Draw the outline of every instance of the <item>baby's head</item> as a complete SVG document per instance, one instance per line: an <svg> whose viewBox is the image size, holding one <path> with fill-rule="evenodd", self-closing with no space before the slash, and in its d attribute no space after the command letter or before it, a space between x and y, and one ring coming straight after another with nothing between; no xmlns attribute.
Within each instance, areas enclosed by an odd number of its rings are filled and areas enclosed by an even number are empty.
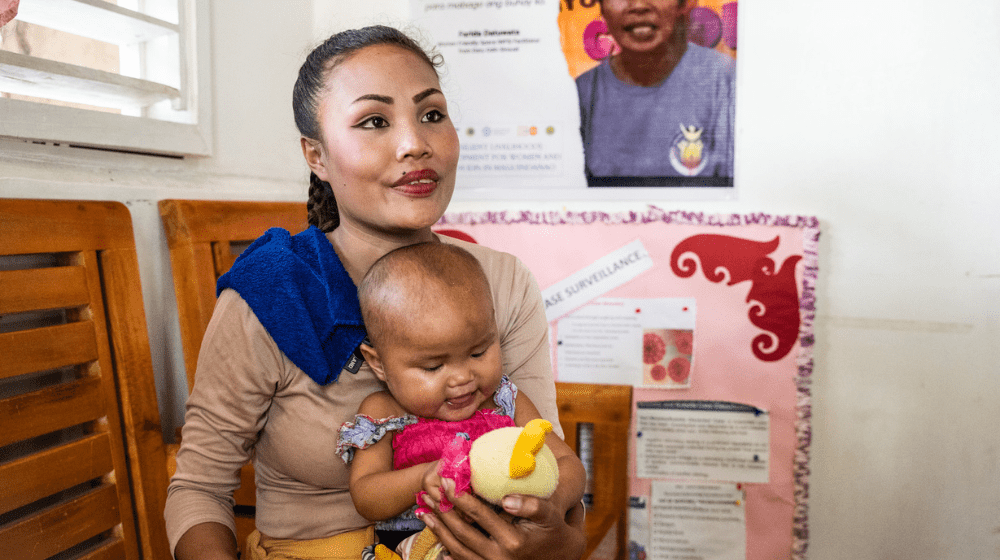
<svg viewBox="0 0 1000 560"><path fill-rule="evenodd" d="M422 417L453 421L468 418L485 404L489 405L502 376L502 361L491 292L487 278L475 257L459 247L443 243L423 243L394 250L375 262L360 284L358 294L370 345L363 344L361 350L376 376L387 384L396 401L409 413Z"/></svg>

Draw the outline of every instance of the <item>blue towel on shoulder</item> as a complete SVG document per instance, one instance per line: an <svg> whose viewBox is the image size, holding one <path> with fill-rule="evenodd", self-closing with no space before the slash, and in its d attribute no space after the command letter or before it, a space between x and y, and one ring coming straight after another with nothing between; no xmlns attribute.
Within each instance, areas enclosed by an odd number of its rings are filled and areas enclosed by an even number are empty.
<svg viewBox="0 0 1000 560"><path fill-rule="evenodd" d="M285 229L272 228L250 245L236 260L230 271L218 278L217 294L227 288L235 289L247 303L281 350L296 365L320 385L334 382L366 335L359 306L356 288L324 233L314 226L292 237Z"/></svg>

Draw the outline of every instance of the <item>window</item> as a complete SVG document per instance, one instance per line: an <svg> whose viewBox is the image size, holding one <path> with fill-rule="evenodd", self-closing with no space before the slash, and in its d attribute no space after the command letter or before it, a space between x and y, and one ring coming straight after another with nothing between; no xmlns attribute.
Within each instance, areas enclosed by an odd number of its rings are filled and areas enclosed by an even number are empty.
<svg viewBox="0 0 1000 560"><path fill-rule="evenodd" d="M211 144L209 120L210 94L208 79L208 0L21 0L16 19L0 29L0 136L126 151L175 155L209 155Z"/></svg>

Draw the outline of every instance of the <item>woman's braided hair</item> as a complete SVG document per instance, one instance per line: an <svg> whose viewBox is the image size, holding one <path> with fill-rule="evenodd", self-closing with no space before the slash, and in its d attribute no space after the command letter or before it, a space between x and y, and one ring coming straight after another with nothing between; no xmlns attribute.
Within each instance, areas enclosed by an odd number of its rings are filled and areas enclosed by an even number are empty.
<svg viewBox="0 0 1000 560"><path fill-rule="evenodd" d="M325 88L325 79L329 72L338 64L365 47L383 44L393 45L409 50L427 62L435 71L441 63L440 55L430 56L411 38L395 28L379 25L344 31L330 37L310 53L301 67L293 91L292 104L296 126L303 137L320 142L322 138L318 116L320 97ZM331 185L311 172L307 206L309 223L325 232L333 231L339 224L339 214L336 200Z"/></svg>

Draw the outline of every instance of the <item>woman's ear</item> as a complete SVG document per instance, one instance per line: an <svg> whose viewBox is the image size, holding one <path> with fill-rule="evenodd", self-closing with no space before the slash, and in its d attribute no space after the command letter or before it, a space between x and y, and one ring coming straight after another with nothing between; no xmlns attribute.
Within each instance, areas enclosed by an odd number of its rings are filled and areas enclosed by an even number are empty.
<svg viewBox="0 0 1000 560"><path fill-rule="evenodd" d="M329 173L325 165L324 150L322 143L316 140L302 136L300 139L300 143L303 154L308 166L317 177L324 181L329 182Z"/></svg>
<svg viewBox="0 0 1000 560"><path fill-rule="evenodd" d="M383 365L378 353L373 346L363 342L359 347L365 360L369 365L377 378L386 383L386 378Z"/></svg>

